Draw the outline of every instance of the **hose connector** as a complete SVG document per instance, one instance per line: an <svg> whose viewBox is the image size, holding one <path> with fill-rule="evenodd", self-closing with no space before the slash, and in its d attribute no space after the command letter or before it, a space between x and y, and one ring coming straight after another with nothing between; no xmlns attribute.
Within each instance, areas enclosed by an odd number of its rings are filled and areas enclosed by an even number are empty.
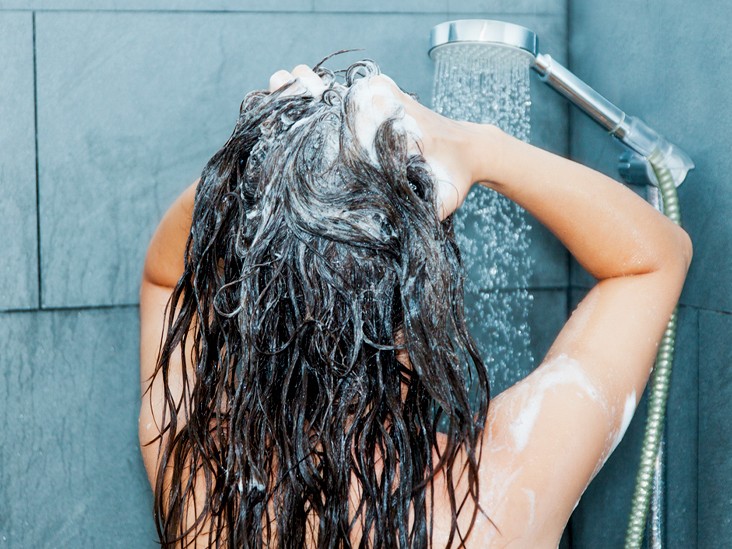
<svg viewBox="0 0 732 549"><path fill-rule="evenodd" d="M689 156L678 147L672 144L638 118L627 114L555 60L549 54L536 54L532 67L542 81L576 105L610 133L638 155L626 154L620 157L619 171L626 181L633 183L644 183L658 186L653 170L647 161L652 154L656 159L656 165L662 165L670 169L676 188L680 185L694 165Z"/></svg>
<svg viewBox="0 0 732 549"><path fill-rule="evenodd" d="M626 116L623 120L611 134L641 157L650 161L652 157L654 166L662 166L670 171L675 187L679 186L685 179L689 171L694 168L694 164L690 157L681 149L667 140L647 125L638 117ZM650 172L638 164L639 159L624 154L620 160L619 170L626 180L632 181L632 170L642 170ZM648 177L646 181L658 187L658 180L654 177Z"/></svg>

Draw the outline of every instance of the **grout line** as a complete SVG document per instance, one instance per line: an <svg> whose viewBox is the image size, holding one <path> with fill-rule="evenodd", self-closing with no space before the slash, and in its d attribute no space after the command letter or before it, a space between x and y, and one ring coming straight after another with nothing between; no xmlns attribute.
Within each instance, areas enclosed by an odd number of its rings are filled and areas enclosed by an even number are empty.
<svg viewBox="0 0 732 549"><path fill-rule="evenodd" d="M37 70L36 35L36 15L34 11L32 14L32 36L33 58L33 86L34 108L34 137L35 159L35 180L36 202L37 255L37 277L38 309L42 308L43 303L42 294L41 237L40 202L39 168L38 125L38 99Z"/></svg>
<svg viewBox="0 0 732 549"><path fill-rule="evenodd" d="M32 308L0 309L0 314L9 313L36 312L57 312L81 310L104 310L118 308L135 308L139 307L139 303L120 303L117 304L79 305L42 307ZM577 286L557 286L552 287L504 288L492 290L485 290L480 293L489 293L491 292L504 293L527 290L532 293L551 292L568 290L568 307L571 307L571 292L575 290L580 291L588 291L592 288ZM700 307L695 305L679 304L679 308L692 309L698 312L709 312L724 315L732 316L732 311L724 311Z"/></svg>
<svg viewBox="0 0 732 549"><path fill-rule="evenodd" d="M147 9L143 8L139 9L98 8L94 9L74 8L46 8L4 9L0 8L0 13L11 12L17 12L21 13L31 11L35 13L70 13L74 14L81 13L138 13L142 14L159 13L163 14L172 13L176 13L193 14L197 13L206 14L228 14L232 13L255 14L303 14L312 13L312 9L308 8L297 10L287 10L225 9L216 10L214 9ZM380 13L378 12L369 12L372 13Z"/></svg>
<svg viewBox="0 0 732 549"><path fill-rule="evenodd" d="M124 304L104 305L87 305L73 306L49 307L29 309L14 309L0 310L0 315L22 313L42 313L65 312L86 311L105 310L139 308L139 303L122 303Z"/></svg>
<svg viewBox="0 0 732 549"><path fill-rule="evenodd" d="M700 352L701 316L697 310L696 315L696 379L696 428L695 453L696 477L695 481L696 489L696 495L695 518L694 530L696 534L696 547L699 547L700 540L698 535L699 527L699 457L700 409L700 374L699 370L701 353Z"/></svg>
<svg viewBox="0 0 732 549"><path fill-rule="evenodd" d="M498 288L488 289L482 288L477 290L480 294L499 293L511 293L521 291L527 291L530 293L551 292L562 291L566 290L566 286L562 285L563 286L540 286L516 287Z"/></svg>
<svg viewBox="0 0 732 549"><path fill-rule="evenodd" d="M303 9L285 10L245 9L148 9L145 8L137 9L100 8L95 9L73 8L61 8L57 9L47 8L15 8L4 9L0 8L0 12L14 12L73 13L180 13L222 14L238 13L247 14L328 14L351 15L447 15L492 17L497 16L503 17L522 16L553 17L561 15L557 12L539 12L533 11L505 12L457 11L438 10L434 11L392 11L326 10L318 10L315 6L315 0L311 0L309 7Z"/></svg>

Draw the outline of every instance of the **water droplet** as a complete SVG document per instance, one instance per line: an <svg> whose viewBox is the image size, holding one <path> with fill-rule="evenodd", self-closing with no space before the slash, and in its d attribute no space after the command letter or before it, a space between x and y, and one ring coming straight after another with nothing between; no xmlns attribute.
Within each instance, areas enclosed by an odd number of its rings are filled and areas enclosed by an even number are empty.
<svg viewBox="0 0 732 549"><path fill-rule="evenodd" d="M490 368L493 395L513 384L531 371L534 365L530 344L528 313L534 299L527 289L533 261L528 254L530 228L520 207L497 193L483 187L476 187L455 216L455 229L466 272L465 301L469 327L478 341L482 356ZM493 124L517 138L528 141L530 136L530 110L529 57L517 50L469 44L440 48L435 51L435 78L433 92L433 107L437 112L454 119Z"/></svg>

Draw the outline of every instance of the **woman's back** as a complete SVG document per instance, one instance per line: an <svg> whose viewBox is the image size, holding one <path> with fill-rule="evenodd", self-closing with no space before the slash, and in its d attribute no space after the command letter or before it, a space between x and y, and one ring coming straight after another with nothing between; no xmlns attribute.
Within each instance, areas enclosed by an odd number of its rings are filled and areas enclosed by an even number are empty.
<svg viewBox="0 0 732 549"><path fill-rule="evenodd" d="M230 219L224 208L211 215L209 186L203 186L192 215L194 184L169 211L150 247L141 292L141 358L143 387L140 428L144 459L156 494L158 524L165 540L186 527L224 524L220 538L243 544L286 539L358 541L365 524L374 544L423 546L431 531L434 546L457 545L470 529L465 546L555 547L579 497L621 437L646 384L658 342L679 295L692 252L686 235L635 195L603 175L504 135L493 127L447 121L406 96L386 77L370 76L353 98L355 137L384 173L374 174L362 166L359 178L382 180L392 203L381 201L371 223L351 217L359 202L343 203L337 213L300 208L293 223L300 228L301 216L312 225L311 233L292 242L313 254L286 269L290 279L268 271L244 288L243 275L267 262L260 259L247 268L248 253L278 218L255 206L239 214L258 223L250 236L235 237L221 249L244 258L226 279L229 263L209 259L210 278L203 277L195 261L195 237L182 262L187 232L196 233L207 218L214 233ZM445 258L455 251L436 218L447 219L477 180L514 200L554 232L598 282L571 317L540 366L524 380L487 403L487 375L464 328L458 268ZM332 279L364 276L352 287L358 297L357 317L364 327L357 337L342 341L328 307ZM365 241L343 241L347 254L335 270L309 269L310 261L333 260L341 252L316 239L336 226L336 241L354 227ZM391 158L399 150L412 159L416 148L398 136L419 137L419 154L440 176L429 189L420 163L400 165ZM460 348L473 363L478 390L478 407L468 403L468 379L461 376ZM331 102L315 74L302 65L294 71L307 92ZM259 357L247 387L236 381L248 362L233 368L224 364L256 352ZM273 195L272 208L304 198L285 188ZM325 332L306 332L293 346L292 328L332 323ZM374 255L362 252L372 235L389 243ZM437 410L449 421L448 435L440 433L431 418ZM400 119L407 133L383 133L380 128ZM256 299L284 280L281 297ZM261 252L279 257L276 241L267 241ZM295 304L292 315L280 313L282 298ZM406 172L414 189L391 181ZM243 201L277 189L245 191ZM172 293L175 314L166 319L164 309ZM278 89L289 74L275 73L272 88ZM160 335L168 328L168 340L159 361ZM362 345L372 350L349 359L349 351ZM157 444L144 446L159 435L167 450L159 454ZM201 243L202 254L220 244L212 240ZM321 337L334 337L332 346L318 346ZM258 338L246 340L255 319ZM399 230L401 215L415 215ZM364 296L381 287L375 302ZM192 302L192 295L208 295L207 300ZM353 317L346 315L348 330L354 329ZM275 360L286 349L287 362ZM190 463L197 463L191 485ZM220 322L232 331L213 329ZM384 299L396 287L393 302ZM216 173L230 169L224 161Z"/></svg>

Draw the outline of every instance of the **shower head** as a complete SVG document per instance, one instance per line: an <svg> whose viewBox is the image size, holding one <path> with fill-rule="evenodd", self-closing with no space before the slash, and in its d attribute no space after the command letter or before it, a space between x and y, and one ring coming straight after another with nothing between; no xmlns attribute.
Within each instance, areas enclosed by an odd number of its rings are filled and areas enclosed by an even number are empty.
<svg viewBox="0 0 732 549"><path fill-rule="evenodd" d="M516 48L536 57L538 49L538 39L534 32L520 25L492 20L456 20L442 23L435 26L431 32L429 53L432 57L432 52L437 48L459 43L469 43L488 44Z"/></svg>
<svg viewBox="0 0 732 549"><path fill-rule="evenodd" d="M628 115L548 55L538 52L538 38L534 32L520 25L494 20L456 20L441 23L433 27L430 36L430 46L428 52L432 59L437 50L458 47L463 44L484 45L488 48L497 47L511 49L528 54L531 59L531 67L538 74L540 79L581 109L614 136L643 159L663 157L663 163L671 168L676 186L680 185L694 164L682 150L669 142L639 119ZM629 164L628 157L621 157L620 164L621 175L630 174ZM630 177L625 177L630 182L640 182ZM646 182L657 185L652 178Z"/></svg>

